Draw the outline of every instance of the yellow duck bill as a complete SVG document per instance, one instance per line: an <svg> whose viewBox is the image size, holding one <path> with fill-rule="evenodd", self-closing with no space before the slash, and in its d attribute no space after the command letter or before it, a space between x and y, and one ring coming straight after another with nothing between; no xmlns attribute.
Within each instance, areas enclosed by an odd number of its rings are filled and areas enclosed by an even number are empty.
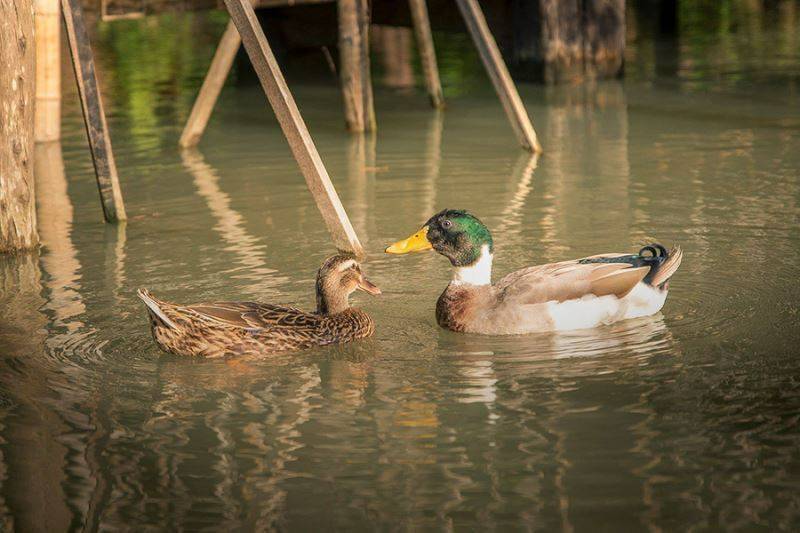
<svg viewBox="0 0 800 533"><path fill-rule="evenodd" d="M413 252L419 252L431 250L432 246L427 237L428 230L428 226L425 226L411 236L403 240L397 241L385 249L385 253L394 254L405 254Z"/></svg>

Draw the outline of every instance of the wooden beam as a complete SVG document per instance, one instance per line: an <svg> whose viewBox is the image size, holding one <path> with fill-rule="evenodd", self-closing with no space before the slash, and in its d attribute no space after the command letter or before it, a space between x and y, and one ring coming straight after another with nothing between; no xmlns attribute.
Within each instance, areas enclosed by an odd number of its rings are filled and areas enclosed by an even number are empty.
<svg viewBox="0 0 800 533"><path fill-rule="evenodd" d="M532 124L488 26L477 0L456 0L467 27L505 111L521 145L525 148L537 153L542 151Z"/></svg>
<svg viewBox="0 0 800 533"><path fill-rule="evenodd" d="M225 0L226 7L242 39L243 43L270 103L319 210L332 237L334 244L338 249L353 252L360 257L364 256L363 249L344 209L311 137L258 21L251 5L247 0Z"/></svg>
<svg viewBox="0 0 800 533"><path fill-rule="evenodd" d="M340 80L344 106L346 127L350 132L362 132L366 130L362 74L360 67L361 59L361 34L359 26L359 8L360 0L338 0L338 42L340 62Z"/></svg>
<svg viewBox="0 0 800 533"><path fill-rule="evenodd" d="M204 132L213 109L230 71L242 40L233 22L229 21L220 41L199 93L195 101L188 120L179 141L179 145L184 148L197 145Z"/></svg>
<svg viewBox="0 0 800 533"><path fill-rule="evenodd" d="M369 33L371 20L370 5L369 0L357 0L357 7L358 25L360 42L359 51L359 63L363 112L364 118L364 125L365 131L375 131L377 126L374 108L374 103L372 87L369 39Z"/></svg>
<svg viewBox="0 0 800 533"><path fill-rule="evenodd" d="M59 0L34 0L35 16L36 78L36 98L34 114L35 120L34 133L36 142L48 142L60 139L61 84L60 25L60 13Z"/></svg>
<svg viewBox="0 0 800 533"><path fill-rule="evenodd" d="M444 107L444 101L432 35L426 0L409 0L409 5L415 32L417 48L419 52L427 90L433 107L439 109Z"/></svg>
<svg viewBox="0 0 800 533"><path fill-rule="evenodd" d="M87 134L92 155L97 183L100 194L105 220L109 222L125 220L126 216L122 195L97 79L91 46L84 22L80 0L62 0L62 9L77 86L80 97Z"/></svg>

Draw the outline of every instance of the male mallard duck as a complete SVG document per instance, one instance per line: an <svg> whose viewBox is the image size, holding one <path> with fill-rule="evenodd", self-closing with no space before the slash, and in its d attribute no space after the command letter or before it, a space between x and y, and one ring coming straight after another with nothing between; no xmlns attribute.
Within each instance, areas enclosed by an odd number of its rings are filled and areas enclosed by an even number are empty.
<svg viewBox="0 0 800 533"><path fill-rule="evenodd" d="M668 292L668 281L680 265L682 252L679 246L668 252L661 244L650 244L635 254L608 253L580 259L524 268L506 276L494 284L490 283L494 244L491 233L481 221L465 211L446 209L435 215L415 234L388 247L386 253L401 254L432 249L448 258L455 268L453 278L438 300L436 308L437 321L441 327L455 331L489 334L515 334L588 328L621 320L654 314L662 308Z"/></svg>
<svg viewBox="0 0 800 533"><path fill-rule="evenodd" d="M316 280L317 309L315 313L308 313L296 308L250 302L203 303L191 305L178 305L157 300L145 289L139 289L138 294L148 308L152 333L156 344L163 350L177 355L213 357L250 353L255 354L271 354L336 343L342 343L370 336L374 331L374 322L365 312L349 306L349 295L357 289L376 295L381 291L363 276L359 263L352 254L340 254L328 258L319 269Z"/></svg>

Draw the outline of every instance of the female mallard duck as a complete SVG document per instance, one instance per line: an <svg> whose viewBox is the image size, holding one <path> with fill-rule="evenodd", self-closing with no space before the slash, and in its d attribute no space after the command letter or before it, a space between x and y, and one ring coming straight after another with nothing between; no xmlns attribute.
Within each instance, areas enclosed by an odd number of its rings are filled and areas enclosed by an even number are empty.
<svg viewBox="0 0 800 533"><path fill-rule="evenodd" d="M374 331L374 321L363 311L349 306L349 295L358 288L372 295L380 294L380 290L363 276L360 266L352 254L340 254L327 259L319 269L316 280L317 309L315 313L308 313L296 308L250 302L203 303L192 305L178 305L157 300L144 289L139 289L138 294L148 308L152 333L156 344L164 351L178 355L212 357L243 354L269 354L350 341L370 336Z"/></svg>
<svg viewBox="0 0 800 533"><path fill-rule="evenodd" d="M493 244L491 233L476 217L462 210L443 210L431 218L417 233L388 247L386 253L401 254L432 249L448 258L455 269L453 278L438 300L436 308L437 321L441 327L455 331L488 334L515 334L588 328L621 320L654 314L662 308L667 295L669 280L681 263L682 251L677 247L668 252L661 244L652 244L644 247L636 254L609 253L573 260L525 268L507 275L495 284L491 283Z"/></svg>

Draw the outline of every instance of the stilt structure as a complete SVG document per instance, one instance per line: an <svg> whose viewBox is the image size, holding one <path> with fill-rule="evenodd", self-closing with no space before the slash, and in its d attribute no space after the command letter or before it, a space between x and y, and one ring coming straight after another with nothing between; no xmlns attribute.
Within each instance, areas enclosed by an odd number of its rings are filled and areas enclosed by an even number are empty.
<svg viewBox="0 0 800 533"><path fill-rule="evenodd" d="M96 179L101 199L105 221L112 222L127 220L116 167L96 75L92 50L84 22L80 0L60 0L78 90L80 97L86 129L95 170Z"/></svg>
<svg viewBox="0 0 800 533"><path fill-rule="evenodd" d="M186 148L197 145L207 125L209 119L232 65L241 43L241 39L234 23L229 21L218 46L197 98L194 103L188 120L179 141L181 147Z"/></svg>
<svg viewBox="0 0 800 533"><path fill-rule="evenodd" d="M489 29L482 11L476 0L456 0L469 32L477 48L481 58L511 124L522 147L538 154L542 151L536 133L498 48L496 42Z"/></svg>
<svg viewBox="0 0 800 533"><path fill-rule="evenodd" d="M337 249L354 252L359 258L364 256L363 249L329 177L326 169L315 146L258 21L252 6L248 0L225 0L226 7L241 37L246 51L305 179L308 187L320 211Z"/></svg>
<svg viewBox="0 0 800 533"><path fill-rule="evenodd" d="M47 142L60 140L61 85L60 26L60 0L35 0L34 5L36 64L36 96L34 114L34 134L35 142Z"/></svg>
<svg viewBox="0 0 800 533"><path fill-rule="evenodd" d="M409 0L409 5L415 32L416 42L419 52L427 90L433 107L439 109L444 107L444 101L429 19L426 0Z"/></svg>

